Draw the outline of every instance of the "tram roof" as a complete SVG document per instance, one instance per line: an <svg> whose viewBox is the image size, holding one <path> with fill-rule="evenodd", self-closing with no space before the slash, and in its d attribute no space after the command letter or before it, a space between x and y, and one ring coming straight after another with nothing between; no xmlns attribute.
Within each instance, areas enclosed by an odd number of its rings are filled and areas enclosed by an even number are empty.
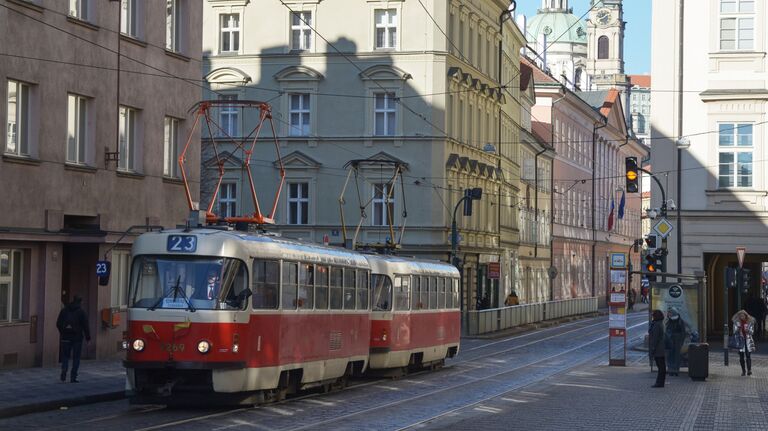
<svg viewBox="0 0 768 431"><path fill-rule="evenodd" d="M380 273L420 274L429 275L435 275L453 277L459 277L459 272L455 267L447 263L439 261L419 259L390 255L387 255L365 254L371 266L373 272Z"/></svg>

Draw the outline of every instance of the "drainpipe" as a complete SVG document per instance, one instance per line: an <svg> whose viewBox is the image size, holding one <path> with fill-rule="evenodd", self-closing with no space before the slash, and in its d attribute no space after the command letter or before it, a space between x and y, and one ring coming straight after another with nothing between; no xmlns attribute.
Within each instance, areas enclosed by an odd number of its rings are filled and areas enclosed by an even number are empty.
<svg viewBox="0 0 768 431"><path fill-rule="evenodd" d="M679 42L678 46L679 52L678 79L678 138L682 138L683 128L683 103L684 95L683 91L684 81L683 77L684 59L683 55L684 45L684 0L679 0ZM682 231L683 233L681 214L682 201L681 180L681 173L682 165L681 161L682 153L682 148L677 147L677 177L676 181L677 191L677 209L676 213L677 223L677 249L676 253L677 261L677 273L682 274Z"/></svg>
<svg viewBox="0 0 768 431"><path fill-rule="evenodd" d="M550 144L554 149L554 113L555 104L560 101L566 98L567 94L567 90L562 87L564 91L562 96L553 100L551 105L550 120L551 135ZM554 256L553 233L553 226L554 224L553 217L550 217L551 236L550 247L550 266L553 266L552 261ZM549 277L550 289L550 301L554 300L554 280ZM553 165L551 171L551 186L554 187L554 157L553 159ZM551 193L550 200L550 208L554 210L554 193ZM556 156L556 150L555 152L555 158Z"/></svg>

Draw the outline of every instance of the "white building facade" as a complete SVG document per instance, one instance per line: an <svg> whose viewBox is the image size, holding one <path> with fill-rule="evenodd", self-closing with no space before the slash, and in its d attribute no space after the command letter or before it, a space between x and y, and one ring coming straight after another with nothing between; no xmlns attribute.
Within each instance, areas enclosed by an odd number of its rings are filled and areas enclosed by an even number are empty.
<svg viewBox="0 0 768 431"><path fill-rule="evenodd" d="M710 335L720 331L724 310L730 315L750 297L759 293L761 263L768 260L768 178L766 174L766 115L768 111L768 75L766 62L768 14L765 2L746 0L711 0L692 2L653 0L652 63L653 88L665 90L654 93L651 110L652 161L654 173L669 172L662 180L668 198L673 200L677 210L670 210L668 217L676 227L669 241L668 271L688 273L704 272L708 280L706 320ZM746 247L747 253L744 267L752 271L751 281L746 293L741 289L730 289L727 310L722 297L725 267L737 267L736 247ZM654 208L662 205L658 189L654 184L652 196Z"/></svg>

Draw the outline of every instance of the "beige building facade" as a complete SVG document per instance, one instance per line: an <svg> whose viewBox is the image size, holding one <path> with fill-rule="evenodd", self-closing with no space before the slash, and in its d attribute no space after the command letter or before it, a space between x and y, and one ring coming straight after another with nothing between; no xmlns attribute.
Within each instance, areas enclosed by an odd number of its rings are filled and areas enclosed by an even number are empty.
<svg viewBox="0 0 768 431"><path fill-rule="evenodd" d="M200 35L202 8L193 0L152 1L148 0L98 1L5 1L0 9L0 119L0 166L1 200L6 203L0 218L0 342L0 367L51 366L58 361L59 338L55 323L62 306L78 294L89 317L92 341L82 354L86 358L107 358L119 355L127 301L130 243L139 229L117 242L131 226L161 225L169 228L185 222L188 211L175 159L191 128L187 112L200 97ZM195 138L187 164L196 166L190 173L193 195L198 195L199 138ZM107 285L98 285L95 266L98 260L111 261L111 276Z"/></svg>
<svg viewBox="0 0 768 431"><path fill-rule="evenodd" d="M355 242L366 244L400 242L402 254L449 261L451 246L450 227L455 207L466 188L483 188L482 200L474 201L472 217L463 217L461 207L456 213L460 234L459 255L463 272L463 308L472 309L486 296L489 306L499 306L516 281L513 267L519 242L520 156L520 77L518 53L525 39L513 20L505 17L502 31L498 18L508 6L507 2L486 0L425 3L402 1L338 2L291 1L268 3L220 0L204 2L204 68L210 97L269 101L286 172L286 186L277 207L275 229L283 235L319 242L326 238L332 244L343 245L345 236L339 213L343 210L347 238L352 238L358 222L361 227ZM228 131L213 135L218 147L228 154L223 184L215 205L220 214L240 214L254 211L243 170L244 152L237 147L258 122L249 109L220 109L213 118ZM270 140L260 139L250 162L260 195L271 196L278 185L277 155ZM209 203L218 167L209 138L203 140L203 204ZM362 160L357 178L349 181L341 211L339 201L348 173L349 161ZM403 182L391 183L393 163L403 168ZM396 229L405 225L404 235L389 233L388 210Z"/></svg>

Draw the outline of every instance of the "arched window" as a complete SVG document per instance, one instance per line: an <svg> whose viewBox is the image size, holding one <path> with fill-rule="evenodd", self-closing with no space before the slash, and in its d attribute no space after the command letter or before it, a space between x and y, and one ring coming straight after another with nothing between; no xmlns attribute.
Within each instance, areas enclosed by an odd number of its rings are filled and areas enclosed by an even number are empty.
<svg viewBox="0 0 768 431"><path fill-rule="evenodd" d="M602 36L598 38L598 59L609 59L609 40L607 36Z"/></svg>

